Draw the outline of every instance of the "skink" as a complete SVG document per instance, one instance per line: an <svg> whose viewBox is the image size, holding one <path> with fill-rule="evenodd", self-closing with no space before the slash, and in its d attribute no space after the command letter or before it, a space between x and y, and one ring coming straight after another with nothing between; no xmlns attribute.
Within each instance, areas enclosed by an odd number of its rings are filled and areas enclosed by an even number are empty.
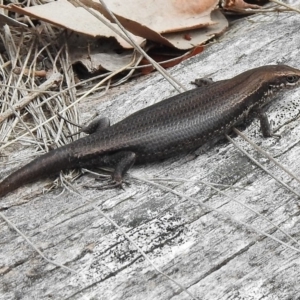
<svg viewBox="0 0 300 300"><path fill-rule="evenodd" d="M100 121L95 132L60 148L53 150L37 158L10 175L0 183L0 195L1 197L27 183L58 173L62 170L84 167L107 166L115 168L112 177L114 186L121 185L124 175L133 164L153 161L168 157L197 148L212 138L229 132L236 125L241 122L250 114L257 116L261 121L263 136L272 136L263 107L269 102L275 92L280 90L297 86L300 82L300 70L284 65L268 65L249 70L230 79L218 81L203 87L196 88L169 98L136 112L110 127L109 120L104 118Z"/></svg>

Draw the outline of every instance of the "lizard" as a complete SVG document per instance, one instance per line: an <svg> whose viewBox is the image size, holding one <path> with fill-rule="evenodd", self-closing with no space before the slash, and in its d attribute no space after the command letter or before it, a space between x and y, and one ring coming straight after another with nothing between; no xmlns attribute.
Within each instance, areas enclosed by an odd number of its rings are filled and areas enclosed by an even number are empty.
<svg viewBox="0 0 300 300"><path fill-rule="evenodd" d="M25 165L4 179L0 184L0 198L5 195L28 183L41 179L68 169L99 166L106 167L114 167L110 187L121 186L125 173L136 163L146 163L163 159L186 151L190 151L199 147L210 140L230 132L233 127L244 121L246 117L253 116L259 118L263 137L269 137L273 134L264 108L278 91L300 85L300 70L286 65L267 65L248 70L232 78L209 83L204 86L195 88L168 98L136 112L110 126L109 118L102 118L94 128L94 132L75 141L44 154Z"/></svg>

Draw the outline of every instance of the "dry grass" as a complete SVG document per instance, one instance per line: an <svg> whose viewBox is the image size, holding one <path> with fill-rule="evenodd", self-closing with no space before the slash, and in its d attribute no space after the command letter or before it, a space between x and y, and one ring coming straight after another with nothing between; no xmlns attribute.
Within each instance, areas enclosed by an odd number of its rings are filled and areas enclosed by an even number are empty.
<svg viewBox="0 0 300 300"><path fill-rule="evenodd" d="M13 140L21 136L26 132L31 133L18 141L35 144L37 148L48 151L50 147L55 147L70 142L69 135L78 129L74 126L57 117L57 113L62 111L65 107L76 101L76 90L74 86L74 74L68 62L68 51L66 45L59 45L58 36L63 36L63 32L44 24L37 28L17 30L12 30L6 25L1 33L1 40L5 51L1 53L1 73L2 79L1 96L2 102L0 115L1 125L0 136L3 150ZM79 121L77 106L75 105L61 114L77 124ZM38 129L32 131L33 127Z"/></svg>

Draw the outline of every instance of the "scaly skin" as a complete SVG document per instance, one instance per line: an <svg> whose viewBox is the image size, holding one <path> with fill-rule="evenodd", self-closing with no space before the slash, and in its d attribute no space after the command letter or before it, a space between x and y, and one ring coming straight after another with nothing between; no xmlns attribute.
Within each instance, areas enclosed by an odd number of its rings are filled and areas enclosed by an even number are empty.
<svg viewBox="0 0 300 300"><path fill-rule="evenodd" d="M276 91L297 86L300 82L300 70L283 65L271 65L249 70L231 79L215 82L203 87L194 89L177 95L134 113L118 123L111 126L103 121L102 127L94 133L39 157L10 175L0 183L0 197L29 182L57 173L62 170L79 167L104 166L115 166L113 178L117 186L121 184L123 176L134 163L143 163L169 157L198 147L214 137L227 133L237 124L243 121L248 114L252 113L260 117L264 136L271 136L266 116L262 111L262 108Z"/></svg>

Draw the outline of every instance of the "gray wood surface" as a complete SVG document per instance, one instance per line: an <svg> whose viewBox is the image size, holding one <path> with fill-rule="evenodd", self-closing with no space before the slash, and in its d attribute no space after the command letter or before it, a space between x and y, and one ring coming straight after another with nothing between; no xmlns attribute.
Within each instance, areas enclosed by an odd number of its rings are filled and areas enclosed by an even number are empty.
<svg viewBox="0 0 300 300"><path fill-rule="evenodd" d="M153 268L115 226L102 215L101 211L114 220L147 255L156 267L185 287L196 299L254 299L300 299L300 253L285 246L211 210L200 206L202 202L275 237L300 249L297 245L272 225L231 199L212 190L196 180L225 185L218 187L232 197L262 214L300 242L300 215L299 198L283 187L255 165L230 143L220 142L197 156L191 153L162 162L133 168L130 172L133 176L143 178L177 178L191 182L159 182L173 190L192 197L193 201L176 195L129 176L130 185L123 190L100 191L83 189L81 184L94 183L92 177L87 175L75 181L74 186L83 196L59 189L44 194L40 193L46 182L42 181L22 188L1 200L0 205L3 214L19 228L49 259L75 270L77 275L45 262L5 221L0 220L0 299L190 299L189 295ZM300 14L288 12L253 15L235 22L227 32L201 54L168 71L189 88L193 87L188 83L195 78L207 76L217 80L229 78L248 69L267 64L283 63L300 68ZM300 177L300 121L297 117L300 112L300 88L277 97L268 111L276 129L280 125L281 139L264 139L256 121L244 132ZM81 104L82 118L86 119L96 110L115 122L135 111L176 93L157 72L135 80L111 91L102 99L94 97ZM267 159L258 154L240 138L233 138L245 149L274 174L289 184L296 192L300 193L299 183L293 180ZM30 150L21 154L22 163L29 161Z"/></svg>

